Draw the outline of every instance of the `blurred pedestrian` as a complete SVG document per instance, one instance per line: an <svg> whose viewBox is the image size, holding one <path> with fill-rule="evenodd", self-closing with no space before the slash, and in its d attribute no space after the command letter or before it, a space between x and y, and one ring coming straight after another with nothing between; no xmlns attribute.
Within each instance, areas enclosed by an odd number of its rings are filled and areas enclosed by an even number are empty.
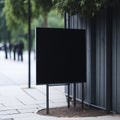
<svg viewBox="0 0 120 120"><path fill-rule="evenodd" d="M5 54L5 58L8 59L7 48L7 43L4 43L4 48Z"/></svg>
<svg viewBox="0 0 120 120"><path fill-rule="evenodd" d="M19 41L18 44L18 52L17 50L18 54L18 60L24 61L23 60L23 53L24 45L23 41Z"/></svg>
<svg viewBox="0 0 120 120"><path fill-rule="evenodd" d="M14 43L13 48L14 60L16 60L16 52L18 57L18 62L19 60L23 61L23 55L24 45L23 41L20 40L20 41Z"/></svg>

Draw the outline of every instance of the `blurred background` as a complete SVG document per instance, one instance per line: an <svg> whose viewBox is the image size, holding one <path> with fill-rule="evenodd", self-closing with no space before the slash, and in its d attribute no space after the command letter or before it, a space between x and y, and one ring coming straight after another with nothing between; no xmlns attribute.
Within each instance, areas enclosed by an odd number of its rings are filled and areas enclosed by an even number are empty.
<svg viewBox="0 0 120 120"><path fill-rule="evenodd" d="M15 42L21 40L24 42L24 50L28 50L28 43L27 39L28 35L28 0L0 0L0 50L3 50L2 46L5 42L8 48L10 42L10 44ZM31 50L34 50L35 40L35 27L60 27L58 28L64 27L64 21L63 16L59 14L52 1L53 0L31 0L31 42L32 42L31 46Z"/></svg>
<svg viewBox="0 0 120 120"><path fill-rule="evenodd" d="M36 59L35 47L36 43L35 38L35 28L38 27L46 27L59 28L63 28L64 26L64 15L59 14L55 6L56 6L56 1L52 0L4 0L0 0L0 79L0 85L26 85L28 84L28 80L30 76L28 76L28 72L32 75L31 76L31 84L35 85L36 77ZM29 70L28 68L29 60L29 48L30 46L31 61L30 65L31 65L31 69L29 66ZM19 45L19 49L17 48L20 41L24 45ZM30 68L31 70L31 74L29 71ZM29 24L30 26L30 32L29 29ZM30 40L29 42L29 38L30 36Z"/></svg>

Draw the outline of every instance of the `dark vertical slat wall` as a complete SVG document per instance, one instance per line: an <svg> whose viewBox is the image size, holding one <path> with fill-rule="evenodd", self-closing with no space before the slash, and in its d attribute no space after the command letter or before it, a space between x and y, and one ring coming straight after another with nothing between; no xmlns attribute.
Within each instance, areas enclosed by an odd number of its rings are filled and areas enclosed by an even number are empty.
<svg viewBox="0 0 120 120"><path fill-rule="evenodd" d="M113 31L112 36L112 109L113 111L117 111L117 24L118 26L117 21L117 16L118 16L116 11L114 7L113 12L113 20L112 18L113 24L112 23L113 28L112 26L113 30L112 33Z"/></svg>
<svg viewBox="0 0 120 120"><path fill-rule="evenodd" d="M106 83L106 87L105 92L106 90L105 94L106 98L106 108L108 111L112 110L112 9L111 7L107 7L109 8L105 9L105 19L106 17L105 22L106 20L105 35L106 40L105 43L105 66L106 64L105 69L105 75Z"/></svg>
<svg viewBox="0 0 120 120"><path fill-rule="evenodd" d="M91 67L92 69L91 62L91 29L90 20L91 19L87 18L86 23L86 35L87 33L86 39L87 43L86 41L87 45L86 50L87 48L86 52L87 50L87 55L86 53L87 57L87 82L85 88L85 92L86 90L85 95L86 93L86 99L88 103L91 103L91 86L92 88L91 83Z"/></svg>
<svg viewBox="0 0 120 120"><path fill-rule="evenodd" d="M110 10L106 8L100 11L95 17L91 18L86 18L82 17L79 15L74 16L70 16L70 19L66 19L68 20L68 28L86 29L86 41L87 60L87 82L86 82L84 87L85 95L85 102L91 105L99 107L105 109L111 110L115 112L120 113L120 11L119 4ZM82 100L81 99L81 83L79 83L76 88L77 90L76 96L78 101ZM70 87L71 89L71 96L73 96L73 87L72 83ZM66 94L67 94L67 89L65 90Z"/></svg>
<svg viewBox="0 0 120 120"><path fill-rule="evenodd" d="M96 18L96 105L104 108L105 106L105 17L103 13L101 12Z"/></svg>
<svg viewBox="0 0 120 120"><path fill-rule="evenodd" d="M117 26L118 24L117 29L117 111L120 111L120 13L118 12L119 13L117 23L118 23Z"/></svg>
<svg viewBox="0 0 120 120"><path fill-rule="evenodd" d="M113 90L112 88L113 97L112 101L113 105L112 108L113 106L113 110L119 113L120 113L120 13L117 11L120 11L119 5L117 6L113 9L113 29L112 34L113 32L113 37L112 41L113 45L112 54L113 52L112 63L113 70L112 72L112 76Z"/></svg>
<svg viewBox="0 0 120 120"><path fill-rule="evenodd" d="M117 111L120 111L120 14L118 11L117 24ZM120 9L119 8L119 10L120 10Z"/></svg>
<svg viewBox="0 0 120 120"><path fill-rule="evenodd" d="M96 49L97 47L96 52L96 105L99 105L100 103L100 83L101 81L100 82L101 78L101 41L100 43L101 36L100 35L101 27L99 19L101 18L97 17L96 20ZM98 25L98 29L97 27Z"/></svg>
<svg viewBox="0 0 120 120"><path fill-rule="evenodd" d="M87 34L86 38L87 36L87 54L88 52L87 57L87 62L86 60L87 64L87 81L88 79L87 83L85 83L84 87L85 101L88 103L92 102L91 101L91 93L90 95L91 91L90 91L91 89L91 80L90 82L91 74L91 68L90 70L91 66L91 61L90 63L91 59L90 58L91 54L90 56L91 51L90 42L91 44L90 39L91 41L90 27L90 23L89 25L90 20L89 19L85 20L87 19L80 17L82 16L77 15L75 16L71 16L70 19L70 28L82 29L86 29L87 30L86 34ZM82 84L80 83L79 82L76 86L76 99L80 101L82 98ZM73 96L73 87L74 87L72 83L70 86L70 95ZM67 87L66 85L65 91L67 94ZM90 89L87 89L88 88Z"/></svg>
<svg viewBox="0 0 120 120"><path fill-rule="evenodd" d="M94 104L95 106L96 102L96 28L95 24L96 26L96 22L95 18L92 18L91 21L90 25L91 23L91 87L92 85L91 90L91 104Z"/></svg>

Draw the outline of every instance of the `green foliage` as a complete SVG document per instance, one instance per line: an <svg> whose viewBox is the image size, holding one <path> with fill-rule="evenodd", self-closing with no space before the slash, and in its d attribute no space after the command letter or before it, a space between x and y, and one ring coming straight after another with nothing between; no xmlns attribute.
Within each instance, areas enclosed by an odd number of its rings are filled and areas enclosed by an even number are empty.
<svg viewBox="0 0 120 120"><path fill-rule="evenodd" d="M18 40L20 40L24 41L25 47L27 50L27 41L28 23L28 0L4 0L4 5L2 4L1 3L2 7L0 6L1 9L0 10L2 13L1 15L0 13L0 26L1 34L3 34L4 30L4 26L7 26L7 28L9 31L11 35L11 37L10 39L12 43ZM35 35L34 36L36 26L43 27L43 25L45 21L45 19L48 20L48 27L63 27L64 23L63 17L62 17L59 15L57 15L57 11L53 10L55 1L49 0L30 0L31 2L31 31L32 43L34 43ZM3 39L0 35L0 40ZM2 9L3 7L3 11Z"/></svg>
<svg viewBox="0 0 120 120"><path fill-rule="evenodd" d="M4 5L3 2L2 4L0 0L0 42L1 42L3 38L3 34L4 22L4 17L2 13L2 9Z"/></svg>
<svg viewBox="0 0 120 120"><path fill-rule="evenodd" d="M48 27L61 28L65 27L64 26L64 17L58 14L57 15L57 10L52 10L48 15Z"/></svg>
<svg viewBox="0 0 120 120"><path fill-rule="evenodd" d="M3 12L6 18L7 24L9 30L12 29L16 30L19 25L22 24L24 25L24 30L27 31L26 28L28 27L26 27L28 23L28 0L4 0L5 4L5 6L3 10ZM55 3L51 1L53 0L30 0L31 6L31 21L33 21L33 19L38 18L40 14L42 15L44 19L46 19L50 10L53 8L53 3Z"/></svg>
<svg viewBox="0 0 120 120"><path fill-rule="evenodd" d="M80 14L79 13L84 16L94 16L96 12L100 10L102 6L103 7L109 0L58 0L57 4L56 2L56 7L61 14L64 14L62 13L66 12L72 15L76 14Z"/></svg>
<svg viewBox="0 0 120 120"><path fill-rule="evenodd" d="M39 8L41 12L42 15L45 16L48 14L53 7L54 4L53 4L52 0L35 0L36 9L37 8Z"/></svg>
<svg viewBox="0 0 120 120"><path fill-rule="evenodd" d="M54 9L50 11L48 15L48 27L55 27L53 28L57 27L55 28L60 28L64 27L64 20L63 16L62 16L58 14L56 9ZM36 26L39 27L43 27L44 20L42 15L39 16L39 17L33 20L32 25L32 30L34 30Z"/></svg>
<svg viewBox="0 0 120 120"><path fill-rule="evenodd" d="M5 4L3 11L4 14L6 18L8 29L11 30L11 29L14 30L12 29L16 30L19 26L19 25L23 24L26 25L28 21L28 6L27 1L29 0L16 0L18 1L14 0L4 0ZM31 1L32 5L32 6L31 8L33 13L35 10L35 6L33 0Z"/></svg>
<svg viewBox="0 0 120 120"><path fill-rule="evenodd" d="M3 9L3 12L6 18L8 30L12 30L10 29L14 30L12 29L16 30L18 26L19 22L19 20L17 20L15 16L13 14L14 7L11 5L11 1L9 0L4 0L4 3L5 5Z"/></svg>

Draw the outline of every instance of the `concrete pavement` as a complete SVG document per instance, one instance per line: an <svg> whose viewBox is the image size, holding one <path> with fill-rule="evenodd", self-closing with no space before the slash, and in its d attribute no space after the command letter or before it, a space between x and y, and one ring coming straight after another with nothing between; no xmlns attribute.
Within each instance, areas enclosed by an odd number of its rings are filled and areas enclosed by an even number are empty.
<svg viewBox="0 0 120 120"><path fill-rule="evenodd" d="M0 120L97 120L95 119L102 120L120 120L120 115L112 115L96 117L92 117L66 118L60 118L48 116L38 115L36 112L39 110L46 108L46 86L44 85L40 86L35 86L29 89L24 86L12 86L0 87ZM66 98L64 94L64 86L53 86L51 87L50 88L50 101L49 101L51 109L53 107L65 106L67 105L66 100Z"/></svg>
<svg viewBox="0 0 120 120"><path fill-rule="evenodd" d="M46 116L36 114L36 113L38 110L46 108L46 86L44 85L36 86L36 81L35 83L36 77L36 65L34 57L34 55L32 52L31 61L31 81L32 87L30 88L28 88L28 61L27 52L24 53L24 61L22 62L16 60L10 59L6 60L4 57L4 54L1 50L0 52L0 120L94 120L98 119L99 120L120 120L120 115L115 115L117 114L110 116L95 117L67 118L61 118ZM50 87L50 97L49 104L50 102L50 107L54 107L65 106L67 105L66 98L64 92L64 86L54 86Z"/></svg>
<svg viewBox="0 0 120 120"><path fill-rule="evenodd" d="M23 55L23 60L24 58L23 62L17 60L17 58L14 62L13 58L13 54L11 54L12 58L11 56L11 60L8 53L8 59L5 59L5 55L3 51L0 51L0 79L1 77L0 82L0 86L5 86L9 85L9 86L13 85L11 86L16 85L14 86L18 85L16 86L23 85L28 85L28 52L24 52ZM34 58L34 54L32 51L31 56L31 84L34 85L36 84L36 60Z"/></svg>
<svg viewBox="0 0 120 120"><path fill-rule="evenodd" d="M27 120L25 119L33 120L34 117L34 120L41 119L41 116L36 114L36 113L38 110L46 108L46 86L44 85L40 85L42 86L35 86L31 88L27 88L24 86L10 86L0 87L0 119L10 118L14 118L14 120L20 119L21 120ZM50 102L50 107L62 106L66 106L67 105L66 100L64 93L64 86L54 86L49 88L50 96L49 104ZM44 115L43 117L45 118ZM48 118L47 116L46 119ZM38 119L35 119L36 118Z"/></svg>

